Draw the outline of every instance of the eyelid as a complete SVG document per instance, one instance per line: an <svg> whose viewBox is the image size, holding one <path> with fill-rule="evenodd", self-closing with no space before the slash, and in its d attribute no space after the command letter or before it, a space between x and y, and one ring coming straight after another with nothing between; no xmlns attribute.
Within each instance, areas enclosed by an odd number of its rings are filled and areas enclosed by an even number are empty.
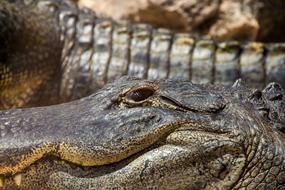
<svg viewBox="0 0 285 190"><path fill-rule="evenodd" d="M126 94L126 99L136 102L141 102L148 99L148 98L153 96L155 94L155 90L152 88L147 87L144 87L140 88L134 89Z"/></svg>
<svg viewBox="0 0 285 190"><path fill-rule="evenodd" d="M133 87L124 93L120 96L125 103L130 104L128 103L135 104L140 104L144 102L151 97L152 97L155 95L157 95L158 91L159 88L155 85L151 84L145 84L147 85L142 85ZM144 91L146 91L145 94L144 93L143 95ZM142 95L142 97L140 97L138 96ZM139 98L136 100L134 99ZM137 95L138 97L136 97ZM141 98L141 100L139 99ZM143 94L140 94L141 93ZM135 97L132 97L133 96Z"/></svg>

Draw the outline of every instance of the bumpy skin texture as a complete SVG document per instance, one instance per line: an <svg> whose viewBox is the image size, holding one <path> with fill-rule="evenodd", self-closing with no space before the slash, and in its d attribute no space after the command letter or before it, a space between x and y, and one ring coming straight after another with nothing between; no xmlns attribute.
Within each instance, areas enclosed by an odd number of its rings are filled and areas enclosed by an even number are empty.
<svg viewBox="0 0 285 190"><path fill-rule="evenodd" d="M116 188L135 189L285 189L284 132L284 92L280 85L271 82L263 91L246 89L237 81L232 88L202 85L195 85L186 81L147 81L129 78L125 78L107 86L102 90L88 97L69 103L48 107L0 111L0 189L112 189ZM284 73L280 72L284 66L284 49L282 43L266 47L266 53L262 44L250 44L242 48L235 42L217 44L209 40L195 41L186 34L169 35L167 30L155 30L145 25L124 26L119 26L108 20L96 20L96 27L93 13L80 11L70 1L0 1L0 16L1 108L54 104L60 101L67 101L90 93L102 87L108 79L113 80L125 73L150 78L170 78L180 76L190 77L194 82L228 82L227 78L218 80L218 76L224 77L236 75L218 75L219 67L223 71L237 71L237 76L242 76L243 67L247 72L254 70L255 77L247 77L262 86L273 77L284 82ZM220 47L228 51L218 51ZM223 65L232 66L227 69Z"/></svg>
<svg viewBox="0 0 285 190"><path fill-rule="evenodd" d="M40 11L36 9L31 9L23 5L20 2L15 6L4 1L0 1L0 42L1 46L0 55L0 90L0 100L1 108L7 108L15 106L22 106L28 104L32 106L36 105L39 102L47 103L46 98L50 103L54 102L54 96L60 86L54 82L61 79L58 71L60 68L59 62L61 57L61 47L59 41L59 31L57 27L57 24L53 18L48 17Z"/></svg>
<svg viewBox="0 0 285 190"><path fill-rule="evenodd" d="M285 156L284 134L279 126L284 126L284 91L278 84L272 83L263 91L248 89L238 81L231 87L200 85L195 85L190 82L181 80L171 80L151 81L132 78L122 78L116 82L108 85L98 92L88 97L72 102L48 107L36 108L17 109L0 112L0 172L1 176L0 183L3 189L115 189L119 188L128 189L279 189L285 188Z"/></svg>
<svg viewBox="0 0 285 190"><path fill-rule="evenodd" d="M0 101L0 108L27 107L42 105L47 105L70 101L90 94L103 87L107 81L117 80L123 75L128 75L151 79L166 78L180 78L189 79L196 83L220 83L229 85L239 78L246 80L248 84L254 87L261 88L266 84L273 81L278 82L285 87L285 44L271 44L253 43L241 44L237 42L222 42L218 43L207 39L194 39L188 34L174 34L167 30L161 29L155 29L148 25L142 24L119 24L109 20L97 18L92 11L84 10L79 10L73 2L66 0L32 0L27 1L17 0L12 1L4 0L0 2L0 40L1 44L0 53Z"/></svg>

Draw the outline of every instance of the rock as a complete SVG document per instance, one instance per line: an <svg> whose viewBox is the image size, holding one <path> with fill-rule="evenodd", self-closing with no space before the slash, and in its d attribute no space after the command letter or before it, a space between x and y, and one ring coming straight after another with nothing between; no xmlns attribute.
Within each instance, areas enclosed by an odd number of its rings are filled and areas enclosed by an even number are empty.
<svg viewBox="0 0 285 190"><path fill-rule="evenodd" d="M258 33L257 40L259 40L267 42L285 42L285 34L284 36L285 26L284 22L285 18L285 1L283 0L244 0L243 7L244 11L247 12L251 13L257 21L259 25L259 29Z"/></svg>
<svg viewBox="0 0 285 190"><path fill-rule="evenodd" d="M239 40L254 40L257 38L259 27L259 25L257 21L250 12L244 12L241 3L233 1L224 1L220 6L219 10L218 17L215 21L209 28L207 32L209 36L215 39L226 40L234 39Z"/></svg>
<svg viewBox="0 0 285 190"><path fill-rule="evenodd" d="M269 0L246 0L242 1L238 0L158 0L126 0L122 1L116 0L79 0L79 5L93 9L97 14L112 18L116 20L130 20L134 22L140 22L149 23L157 27L162 27L171 29L177 31L188 31L195 34L208 36L215 39L224 40L234 39L241 40L255 40L268 41L277 39L281 42L281 38L285 40L285 35L282 35L282 30L285 26L282 22L285 18L285 1L279 0L267 1Z"/></svg>
<svg viewBox="0 0 285 190"><path fill-rule="evenodd" d="M217 13L219 6L218 0L206 0L201 3L197 3L196 1L178 0L174 1L170 0L126 0L122 1L114 0L107 0L103 1L99 0L82 0L78 3L82 6L85 6L91 8L97 13L101 14L105 16L111 17L116 20L131 20L137 22L143 22L150 23L155 26L160 27L164 27L179 30L190 30L197 27L202 23L209 19Z"/></svg>

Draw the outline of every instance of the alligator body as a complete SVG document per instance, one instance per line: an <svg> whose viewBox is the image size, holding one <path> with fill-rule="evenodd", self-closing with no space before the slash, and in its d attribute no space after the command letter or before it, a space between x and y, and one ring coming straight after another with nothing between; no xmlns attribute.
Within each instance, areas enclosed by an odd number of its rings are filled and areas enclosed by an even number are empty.
<svg viewBox="0 0 285 190"><path fill-rule="evenodd" d="M245 88L238 80L232 87L201 85L195 85L188 81L178 80L171 80L151 81L132 78L123 78L114 83L108 85L95 94L85 98L64 104L37 108L15 109L0 112L0 181L1 189L21 189L25 190L36 189L187 189L285 189L285 146L284 142L285 112L285 102L283 89L275 83L269 85L262 91Z"/></svg>
<svg viewBox="0 0 285 190"><path fill-rule="evenodd" d="M278 82L285 87L285 44L265 44L254 42L245 43L235 42L217 42L207 39L196 39L187 34L174 34L165 29L155 29L148 25L142 24L119 24L107 19L96 18L95 14L91 11L78 9L73 2L66 0L40 0L24 1L18 0L11 2L6 0L0 2L0 16L1 32L0 36L1 48L0 53L1 71L1 90L0 94L1 108L22 107L41 105L46 105L69 101L90 94L104 86L107 81L113 81L124 75L128 75L150 79L182 78L191 80L196 83L214 83L231 84L240 77L253 87L260 88L273 81Z"/></svg>

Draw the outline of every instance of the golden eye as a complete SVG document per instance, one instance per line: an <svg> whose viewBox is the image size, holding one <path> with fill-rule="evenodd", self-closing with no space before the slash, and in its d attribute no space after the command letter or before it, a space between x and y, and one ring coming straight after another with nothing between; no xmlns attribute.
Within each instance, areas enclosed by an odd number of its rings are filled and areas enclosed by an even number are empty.
<svg viewBox="0 0 285 190"><path fill-rule="evenodd" d="M136 89L128 93L127 98L135 102L139 102L143 101L147 99L153 95L154 95L155 92L154 89L145 87L143 88Z"/></svg>

